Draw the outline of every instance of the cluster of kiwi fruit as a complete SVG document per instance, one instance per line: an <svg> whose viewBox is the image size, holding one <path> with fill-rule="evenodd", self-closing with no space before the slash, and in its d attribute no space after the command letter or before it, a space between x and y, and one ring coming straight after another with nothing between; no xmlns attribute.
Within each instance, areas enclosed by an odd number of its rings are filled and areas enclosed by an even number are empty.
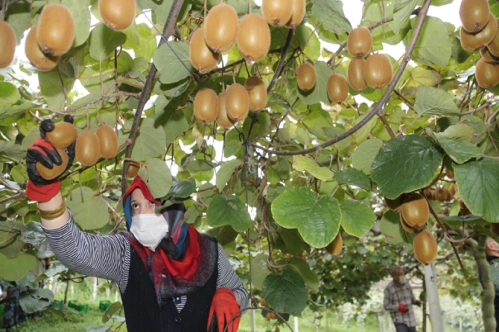
<svg viewBox="0 0 499 332"><path fill-rule="evenodd" d="M327 86L327 91L329 99L333 102L340 103L344 102L348 96L349 84L354 90L361 91L368 86L375 89L379 89L385 87L391 82L393 74L392 66L388 57L384 54L377 53L369 56L366 61L365 57L369 55L371 51L373 41L371 32L367 27L360 26L352 30L348 36L347 43L347 47L348 51L353 58L349 63L347 73L348 80L344 75L337 73L332 73L328 79ZM304 91L308 91L314 88L316 81L316 72L312 63L304 62L297 68L297 84L300 89Z"/></svg>
<svg viewBox="0 0 499 332"><path fill-rule="evenodd" d="M75 158L82 166L92 166L101 158L109 159L115 157L118 151L118 140L117 135L113 128L107 124L101 123L96 130L95 133L89 130L85 130L80 133L72 123L62 121L54 124L54 129L46 134L45 139L56 148L62 160L61 165L55 165L50 169L45 167L39 162L36 163L36 168L40 176L47 180L55 179L65 171L67 167L69 159L66 149L75 141Z"/></svg>
<svg viewBox="0 0 499 332"><path fill-rule="evenodd" d="M210 88L202 88L196 94L193 105L195 118L205 124L215 121L224 129L229 129L236 123L242 121L247 117L249 110L258 111L264 108L267 103L267 90L265 85L261 78L257 76L251 76L246 81L244 85L237 83L231 85L217 96L216 92Z"/></svg>
<svg viewBox="0 0 499 332"><path fill-rule="evenodd" d="M75 22L70 10L62 4L58 3L51 3L44 6L40 14L37 24L33 25L26 36L25 47L25 52L26 56L32 65L39 71L48 71L54 68L58 64L60 57L66 53L71 48L74 38ZM98 7L101 15L105 23L110 27L116 30L122 30L130 26L135 18L135 0L99 0ZM13 62L16 45L16 36L14 31L10 25L6 22L0 20L0 50L2 50L0 57L0 68L6 68Z"/></svg>
<svg viewBox="0 0 499 332"><path fill-rule="evenodd" d="M413 248L416 259L421 263L426 264L430 264L436 259L438 248L436 240L430 232L424 229L429 217L429 206L425 197L418 193L408 193L400 196L393 200L389 199L385 197L385 204L391 209L400 213L400 221L403 228L407 232L416 234L413 240Z"/></svg>
<svg viewBox="0 0 499 332"><path fill-rule="evenodd" d="M205 18L204 25L193 32L189 42L189 55L192 65L202 74L209 72L216 67L220 58L220 54L229 51L235 43L243 58L249 63L261 61L268 53L271 39L269 24L273 26L286 26L293 29L302 21L305 13L306 0L263 0L261 7L263 16L253 13L244 15L240 21L235 10L230 4L221 3L211 8Z"/></svg>
<svg viewBox="0 0 499 332"><path fill-rule="evenodd" d="M498 31L499 25L497 19L490 11L488 0L462 0L460 7L459 13L462 25L460 32L460 41L463 48L469 51L475 51L480 50L481 58L477 61L475 71L475 77L479 85L484 88L491 88L495 86L499 83L499 37Z"/></svg>

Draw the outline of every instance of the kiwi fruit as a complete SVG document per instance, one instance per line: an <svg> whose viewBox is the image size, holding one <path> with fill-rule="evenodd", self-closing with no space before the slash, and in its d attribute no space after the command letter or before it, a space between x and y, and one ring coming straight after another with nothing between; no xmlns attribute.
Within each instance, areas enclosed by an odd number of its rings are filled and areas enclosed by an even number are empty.
<svg viewBox="0 0 499 332"><path fill-rule="evenodd" d="M232 127L234 123L230 120L227 114L226 107L226 91L222 91L219 95L218 97L219 101L218 103L219 107L219 111L218 116L216 122L217 120L218 126L219 125L226 130L231 128Z"/></svg>
<svg viewBox="0 0 499 332"><path fill-rule="evenodd" d="M367 85L364 78L364 71L365 59L361 57L362 58L353 58L350 62L348 66L347 75L349 84L354 90L361 91L365 89Z"/></svg>
<svg viewBox="0 0 499 332"><path fill-rule="evenodd" d="M461 19L462 26L467 32L474 33L481 31L485 27L489 21L490 17L490 10L489 5L487 0L462 0L459 10L460 19Z"/></svg>
<svg viewBox="0 0 499 332"><path fill-rule="evenodd" d="M236 122L244 120L248 114L249 110L249 96L247 91L244 86L238 83L234 83L227 88L226 95L226 110L228 117L232 120Z"/></svg>
<svg viewBox="0 0 499 332"><path fill-rule="evenodd" d="M353 29L348 36L347 41L347 48L349 53L354 57L362 58L366 56L370 52L372 45L373 41L371 31L365 27L361 26Z"/></svg>
<svg viewBox="0 0 499 332"><path fill-rule="evenodd" d="M247 14L240 19L237 37L237 46L239 51L246 61L248 63L257 62L263 59L268 54L271 38L270 30L269 26L264 18L256 14Z"/></svg>
<svg viewBox="0 0 499 332"><path fill-rule="evenodd" d="M432 189L428 187L424 189L424 195L428 200L432 200L434 199L433 196L433 191L431 190Z"/></svg>
<svg viewBox="0 0 499 332"><path fill-rule="evenodd" d="M139 162L133 161L129 161L127 169L126 174L127 177L134 178L138 173L141 167Z"/></svg>
<svg viewBox="0 0 499 332"><path fill-rule="evenodd" d="M75 26L73 17L69 9L64 5L57 3L51 3L44 6L38 20L38 26L36 32L36 39L43 53L53 56L60 56L66 53L71 47L73 43Z"/></svg>
<svg viewBox="0 0 499 332"><path fill-rule="evenodd" d="M499 65L494 64L486 62L482 57L476 62L475 73L475 77L479 85L484 88L491 88L495 86L499 83Z"/></svg>
<svg viewBox="0 0 499 332"><path fill-rule="evenodd" d="M403 218L401 214L399 214L400 216L400 222L402 227L406 232L411 233L415 233L419 230L415 228L414 228L407 224Z"/></svg>
<svg viewBox="0 0 499 332"><path fill-rule="evenodd" d="M260 77L256 76L250 76L246 81L244 86L248 92L249 100L249 108L253 111L257 111L262 109L266 106L268 97L267 94L267 89L264 83Z"/></svg>
<svg viewBox="0 0 499 332"><path fill-rule="evenodd" d="M435 238L429 231L423 230L417 234L414 238L413 243L413 248L415 257L420 263L425 264L429 264L433 263L437 256L438 246Z"/></svg>
<svg viewBox="0 0 499 332"><path fill-rule="evenodd" d="M281 26L285 24L290 21L292 13L292 4L290 0L262 0L261 7L262 15L270 25L275 26Z"/></svg>
<svg viewBox="0 0 499 332"><path fill-rule="evenodd" d="M368 86L375 89L379 89L385 87L391 82L393 73L392 66L390 61L388 57L384 54L377 53L372 55L368 57L364 65L364 78Z"/></svg>
<svg viewBox="0 0 499 332"><path fill-rule="evenodd" d="M36 33L37 25L34 25L30 30L26 37L25 44L25 52L26 56L30 62L37 70L42 71L48 71L54 68L58 63L60 57L55 57L48 55L44 54L39 47L36 38Z"/></svg>
<svg viewBox="0 0 499 332"><path fill-rule="evenodd" d="M98 0L98 9L101 16L107 26L114 30L119 31L125 30L127 28L132 24L135 18L136 3L135 0Z"/></svg>
<svg viewBox="0 0 499 332"><path fill-rule="evenodd" d="M78 136L76 140L75 151L75 156L82 166L91 166L95 164L98 160L100 155L100 144L98 136L93 132L89 130L83 130Z"/></svg>
<svg viewBox="0 0 499 332"><path fill-rule="evenodd" d="M109 159L113 158L117 155L118 149L118 138L114 128L102 122L97 128L95 133L99 139L99 143L100 155L102 158Z"/></svg>
<svg viewBox="0 0 499 332"><path fill-rule="evenodd" d="M488 46L487 46L480 49L481 58L486 62L493 64L499 64L499 57L498 57L491 53Z"/></svg>
<svg viewBox="0 0 499 332"><path fill-rule="evenodd" d="M329 76L327 84L327 92L329 97L331 101L338 103L342 103L347 99L348 95L348 83L344 75L338 73L334 73Z"/></svg>
<svg viewBox="0 0 499 332"><path fill-rule="evenodd" d="M0 19L0 68L6 68L11 65L14 59L16 44L17 44L16 40L16 36L14 31L12 27L6 22Z"/></svg>
<svg viewBox="0 0 499 332"><path fill-rule="evenodd" d="M478 32L474 33L467 32L465 29L461 29L460 34L460 38L461 44L463 48L469 51L474 51L486 46L488 44L493 41L497 30L497 21L493 15L494 14L490 14L491 18L488 23L483 29Z"/></svg>
<svg viewBox="0 0 499 332"><path fill-rule="evenodd" d="M59 165L53 164L53 168L48 168L43 165L39 162L36 163L35 166L38 173L43 179L47 180L51 180L55 179L61 175L66 169L68 164L69 159L67 154L63 149L59 148L57 148L57 152L58 152L63 162Z"/></svg>
<svg viewBox="0 0 499 332"><path fill-rule="evenodd" d="M304 17L306 10L306 0L291 0L291 8L292 12L290 20L286 23L286 26L294 30L295 30L297 26L301 23Z"/></svg>
<svg viewBox="0 0 499 332"><path fill-rule="evenodd" d="M412 227L417 229L421 229L425 225L428 220L429 216L429 208L428 203L424 196L418 193L414 193L412 194L408 194L404 196L403 204L401 205L400 212L403 218L408 225Z"/></svg>
<svg viewBox="0 0 499 332"><path fill-rule="evenodd" d="M439 201L442 202L448 201L448 190L442 187L437 187L433 193L433 195L434 199Z"/></svg>
<svg viewBox="0 0 499 332"><path fill-rule="evenodd" d="M216 67L220 57L220 54L212 51L208 46L205 41L204 34L204 26L195 30L191 36L189 44L189 54L190 60L194 68L196 68L202 74L206 73L210 71Z"/></svg>
<svg viewBox="0 0 499 332"><path fill-rule="evenodd" d="M46 137L45 135L46 140L50 143L56 148L66 148L77 139L78 133L77 129L73 124L68 122L63 121L54 124L54 128L51 132L46 132Z"/></svg>
<svg viewBox="0 0 499 332"><path fill-rule="evenodd" d="M238 28L238 17L234 8L227 4L221 3L211 8L206 17L204 23L204 34L205 42L212 51L219 53L229 51L236 41Z"/></svg>
<svg viewBox="0 0 499 332"><path fill-rule="evenodd" d="M297 83L299 88L304 91L308 91L315 87L317 77L315 68L313 64L307 62L303 62L298 68L296 73L297 77Z"/></svg>
<svg viewBox="0 0 499 332"><path fill-rule="evenodd" d="M210 123L217 119L219 112L218 97L216 93L213 89L207 88L201 88L196 94L193 105L194 109L194 114L196 118L203 123Z"/></svg>
<svg viewBox="0 0 499 332"><path fill-rule="evenodd" d="M386 197L384 197L384 201L386 206L390 209L396 211L398 211L403 203L404 195L401 195L394 199L390 199Z"/></svg>
<svg viewBox="0 0 499 332"><path fill-rule="evenodd" d="M341 237L341 232L338 232L336 236L332 242L325 248L327 252L333 256L337 256L341 253L343 245L342 236Z"/></svg>

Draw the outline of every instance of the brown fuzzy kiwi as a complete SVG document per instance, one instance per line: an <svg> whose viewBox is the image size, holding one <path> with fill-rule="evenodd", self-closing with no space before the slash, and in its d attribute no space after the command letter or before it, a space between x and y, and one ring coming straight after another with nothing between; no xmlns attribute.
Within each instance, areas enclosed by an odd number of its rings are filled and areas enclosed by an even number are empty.
<svg viewBox="0 0 499 332"><path fill-rule="evenodd" d="M126 173L126 176L129 177L134 178L136 175L137 177L138 171L139 171L141 166L139 162L133 161L129 161Z"/></svg>
<svg viewBox="0 0 499 332"><path fill-rule="evenodd" d="M484 88L491 88L495 86L499 83L499 65L494 64L486 62L482 57L476 62L475 73L475 77L479 85Z"/></svg>
<svg viewBox="0 0 499 332"><path fill-rule="evenodd" d="M117 155L118 149L118 138L116 133L112 126L102 123L97 127L97 128L95 133L99 139L100 147L99 145L100 151L100 155L102 158L109 159L113 158Z"/></svg>
<svg viewBox="0 0 499 332"><path fill-rule="evenodd" d="M244 86L238 83L234 83L227 88L226 103L226 110L228 117L232 120L237 122L245 119L248 114L249 110L249 96L247 91Z"/></svg>
<svg viewBox="0 0 499 332"><path fill-rule="evenodd" d="M16 44L17 44L16 40L16 36L14 31L12 27L6 22L0 19L0 68L6 68L11 65L14 59Z"/></svg>
<svg viewBox="0 0 499 332"><path fill-rule="evenodd" d="M496 23L497 27L496 32L493 39L492 40L487 46L488 51L495 57L499 57L499 17L497 20L496 18Z"/></svg>
<svg viewBox="0 0 499 332"><path fill-rule="evenodd" d="M447 196L448 196L445 188L441 187L437 187L439 188L436 188L433 194L434 199L440 201L440 202L444 202L447 201Z"/></svg>
<svg viewBox="0 0 499 332"><path fill-rule="evenodd" d="M436 258L438 250L438 246L435 237L429 232L425 230L420 231L415 237L413 241L413 248L415 257L420 263L425 264L429 264L433 263Z"/></svg>
<svg viewBox="0 0 499 332"><path fill-rule="evenodd" d="M27 35L25 42L25 52L26 56L30 62L37 70L42 71L48 71L54 68L58 63L60 57L55 57L48 55L44 54L41 50L38 44L36 39L36 35L37 25L34 25L30 30Z"/></svg>
<svg viewBox="0 0 499 332"><path fill-rule="evenodd" d="M483 29L478 32L474 33L468 33L465 29L461 29L460 34L460 38L461 44L463 48L469 51L475 51L485 46L490 43L494 39L497 29L497 21L493 15L494 14L490 14L491 18L488 23Z"/></svg>
<svg viewBox="0 0 499 332"><path fill-rule="evenodd" d="M219 113L218 97L216 93L213 89L207 88L201 88L196 94L194 101L194 114L196 118L200 121L204 123L210 123L214 121L217 117Z"/></svg>
<svg viewBox="0 0 499 332"><path fill-rule="evenodd" d="M349 53L354 57L365 57L370 52L372 45L373 41L371 32L367 27L361 26L353 29L348 36L347 43L347 48Z"/></svg>
<svg viewBox="0 0 499 332"><path fill-rule="evenodd" d="M271 38L270 29L265 19L257 14L247 14L240 19L237 37L237 46L239 51L248 63L257 62L263 59L268 54Z"/></svg>
<svg viewBox="0 0 499 332"><path fill-rule="evenodd" d="M348 95L348 83L344 75L338 73L334 73L329 76L327 84L327 92L329 97L331 101L338 103L342 103L347 99Z"/></svg>
<svg viewBox="0 0 499 332"><path fill-rule="evenodd" d="M489 16L490 10L489 5L487 0L462 0L460 6L459 13L462 25L465 30L471 33L475 33L482 30L486 25L491 17Z"/></svg>
<svg viewBox="0 0 499 332"><path fill-rule="evenodd" d="M68 163L69 158L68 157L67 153L62 149L61 148L57 148L57 152L58 152L62 160L62 161L61 165L52 164L54 165L51 169L44 166L39 162L36 163L36 169L38 173L43 179L48 180L52 180L58 177L66 170Z"/></svg>
<svg viewBox="0 0 499 332"><path fill-rule="evenodd" d="M406 232L411 233L415 233L419 230L415 228L414 228L407 224L403 218L402 214L398 214L400 215L400 222L402 227Z"/></svg>
<svg viewBox="0 0 499 332"><path fill-rule="evenodd" d="M364 78L368 86L372 88L377 89L382 88L386 86L391 82L393 74L392 70L392 66L388 57L384 54L377 53L379 54L374 54L368 57L365 63L364 68Z"/></svg>
<svg viewBox="0 0 499 332"><path fill-rule="evenodd" d="M89 130L83 130L78 136L76 140L75 151L75 156L82 166L91 166L95 164L98 160L100 155L100 145L99 140L96 134Z"/></svg>
<svg viewBox="0 0 499 332"><path fill-rule="evenodd" d="M250 110L257 111L263 109L267 104L267 100L268 98L267 93L267 89L263 81L260 77L256 76L250 76L246 81L244 86L248 93Z"/></svg>
<svg viewBox="0 0 499 332"><path fill-rule="evenodd" d="M306 0L291 0L292 13L291 18L286 24L286 26L290 27L291 29L295 30L298 25L302 22L306 11Z"/></svg>
<svg viewBox="0 0 499 332"><path fill-rule="evenodd" d="M219 111L217 119L217 123L226 130L231 128L234 124L234 122L228 117L226 109L226 91L222 91L218 96L219 100Z"/></svg>
<svg viewBox="0 0 499 332"><path fill-rule="evenodd" d="M338 256L341 252L342 251L343 243L342 239L341 232L338 232L336 236L330 244L325 248L328 253L334 256Z"/></svg>
<svg viewBox="0 0 499 332"><path fill-rule="evenodd" d="M220 53L229 51L236 41L238 28L238 17L234 8L228 4L220 3L210 9L205 19L204 26L204 35L206 44L215 52Z"/></svg>
<svg viewBox="0 0 499 332"><path fill-rule="evenodd" d="M206 73L210 71L216 67L220 58L220 54L212 51L208 46L205 41L204 34L204 27L201 27L192 33L189 45L189 54L190 60L194 68L196 68L202 74Z"/></svg>
<svg viewBox="0 0 499 332"><path fill-rule="evenodd" d="M262 16L266 19L267 23L273 26L282 26L289 22L291 18L292 14L292 4L290 0L262 0L261 5Z"/></svg>
<svg viewBox="0 0 499 332"><path fill-rule="evenodd" d="M487 46L480 49L481 58L486 62L493 64L499 64L499 57L496 56L491 53L488 47L489 46Z"/></svg>
<svg viewBox="0 0 499 332"><path fill-rule="evenodd" d="M317 77L315 68L313 64L307 62L303 62L298 68L296 73L297 77L297 84L300 89L304 91L308 91L314 88L316 81Z"/></svg>
<svg viewBox="0 0 499 332"><path fill-rule="evenodd" d="M400 211L406 223L410 226L417 229L421 229L425 225L428 220L429 216L429 208L427 200L419 193L414 193L405 195L403 203L401 206Z"/></svg>
<svg viewBox="0 0 499 332"><path fill-rule="evenodd" d="M36 38L39 46L43 53L53 56L60 56L66 53L71 47L73 43L75 26L73 17L69 9L64 5L57 3L51 3L44 6L39 17Z"/></svg>
<svg viewBox="0 0 499 332"><path fill-rule="evenodd" d="M114 30L119 31L125 30L127 28L132 24L135 18L136 3L135 0L98 0L98 9L101 16L107 26Z"/></svg>
<svg viewBox="0 0 499 332"><path fill-rule="evenodd" d="M73 124L68 122L63 121L54 124L54 128L51 132L46 132L46 140L50 142L55 148L66 148L77 139L78 133L77 129Z"/></svg>
<svg viewBox="0 0 499 332"><path fill-rule="evenodd" d="M349 84L354 90L361 91L365 89L367 85L364 78L364 72L365 58L353 58L350 62L348 66L347 75Z"/></svg>

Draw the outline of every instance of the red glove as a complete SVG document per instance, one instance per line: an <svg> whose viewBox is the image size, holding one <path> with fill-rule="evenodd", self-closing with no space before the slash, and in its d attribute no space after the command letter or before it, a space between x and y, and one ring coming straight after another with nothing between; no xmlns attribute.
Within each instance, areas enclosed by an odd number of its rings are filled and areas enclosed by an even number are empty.
<svg viewBox="0 0 499 332"><path fill-rule="evenodd" d="M401 304L398 306L398 310L403 313L407 313L408 311L407 307L403 304Z"/></svg>
<svg viewBox="0 0 499 332"><path fill-rule="evenodd" d="M210 326L212 321L212 317L218 321L218 331L237 332L240 320L239 306L236 299L234 293L230 289L225 287L222 287L217 289L212 301L209 314L208 321L207 330L210 330ZM224 329L225 325L230 321L231 321L229 325L227 330ZM234 317L232 321L230 320Z"/></svg>

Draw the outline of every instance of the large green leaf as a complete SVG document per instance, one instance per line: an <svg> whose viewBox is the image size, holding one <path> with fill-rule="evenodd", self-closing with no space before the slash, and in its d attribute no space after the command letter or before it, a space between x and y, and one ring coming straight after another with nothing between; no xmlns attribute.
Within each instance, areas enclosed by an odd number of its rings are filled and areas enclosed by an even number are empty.
<svg viewBox="0 0 499 332"><path fill-rule="evenodd" d="M490 222L499 222L499 206L497 203L499 200L499 168L499 161L487 158L477 161L470 161L461 165L453 164L455 175L458 185L460 194L465 204L474 215L480 215L486 220Z"/></svg>
<svg viewBox="0 0 499 332"><path fill-rule="evenodd" d="M18 255L13 258L7 258L4 254L0 253L0 277L8 281L16 281L22 277L37 265L39 259L35 256L30 254L22 253Z"/></svg>
<svg viewBox="0 0 499 332"><path fill-rule="evenodd" d="M142 57L149 61L150 61L153 55L154 51L157 47L157 44L154 36L153 36L151 28L145 23L141 23L136 25L134 29L127 29L123 32L127 35L127 39L123 46L126 49L133 49L135 54L136 58Z"/></svg>
<svg viewBox="0 0 499 332"><path fill-rule="evenodd" d="M448 63L452 52L452 45L449 39L448 32L446 26L439 18L429 16L425 18L425 22L412 54L412 59L417 62L424 65L445 67ZM404 44L407 46L412 37L414 30L410 30L404 40ZM416 23L416 19L412 19L411 23L414 27Z"/></svg>
<svg viewBox="0 0 499 332"><path fill-rule="evenodd" d="M142 166L139 171L138 174L141 178L146 184L151 193L154 198L159 198L167 195L172 185L173 180L171 174L170 170L166 164L165 160L154 158L147 158L146 162Z"/></svg>
<svg viewBox="0 0 499 332"><path fill-rule="evenodd" d="M81 229L86 230L99 229L109 222L109 214L107 205L103 197L88 187L84 186L79 189L73 190L72 195L66 202L67 205L71 210L74 219Z"/></svg>
<svg viewBox="0 0 499 332"><path fill-rule="evenodd" d="M157 22L162 25L166 22L169 13L173 3L173 0L157 0L153 1L149 0L137 0L137 6L139 10L152 9L155 14Z"/></svg>
<svg viewBox="0 0 499 332"><path fill-rule="evenodd" d="M329 30L337 34L341 34L350 32L352 28L350 23L344 14L343 7L343 2L339 0L314 0L312 8L312 15L317 18L317 19L326 30Z"/></svg>
<svg viewBox="0 0 499 332"><path fill-rule="evenodd" d="M52 70L46 72L38 71L38 79L40 87L41 92L47 102L49 108L53 111L57 111L62 112L64 108L66 100L65 91L71 91L74 83L75 79L71 77L68 77L61 73L59 73L59 67L62 65L58 64L60 65Z"/></svg>
<svg viewBox="0 0 499 332"><path fill-rule="evenodd" d="M477 146L466 141L458 139L444 138L440 138L438 141L440 145L447 155L455 162L459 164L466 162L471 159L480 157L483 153Z"/></svg>
<svg viewBox="0 0 499 332"><path fill-rule="evenodd" d="M312 90L305 92L298 88L297 87L298 95L303 102L308 105L317 104L321 102L329 103L329 98L327 92L327 82L330 76L333 72L327 65L324 61L320 61L315 64L316 76L317 78L315 86Z"/></svg>
<svg viewBox="0 0 499 332"><path fill-rule="evenodd" d="M229 181L237 167L239 167L242 163L242 161L238 159L235 159L224 162L216 174L216 187L220 190L218 191L222 191L228 181Z"/></svg>
<svg viewBox="0 0 499 332"><path fill-rule="evenodd" d="M305 286L305 282L297 271L291 267L285 267L279 275L273 273L268 275L263 283L262 296L273 309L279 312L288 313L297 316L305 309L308 297L308 292Z"/></svg>
<svg viewBox="0 0 499 332"><path fill-rule="evenodd" d="M268 255L261 253L251 259L251 274L250 276L252 284L256 289L262 290L264 281L267 276L271 273L268 267L267 261L268 259Z"/></svg>
<svg viewBox="0 0 499 332"><path fill-rule="evenodd" d="M37 288L33 289L31 288L26 292L22 292L19 299L19 303L24 311L28 313L32 313L37 311L41 311L48 307L52 302L54 298L54 295L52 291L48 289Z"/></svg>
<svg viewBox="0 0 499 332"><path fill-rule="evenodd" d="M424 137L417 135L408 135L394 138L385 143L379 151L372 165L371 172L372 179L377 183L381 193L388 198L393 199L397 198L400 194L413 191L424 187L431 183L443 159L443 154Z"/></svg>
<svg viewBox="0 0 499 332"><path fill-rule="evenodd" d="M297 228L305 242L314 247L319 248L327 246L334 238L339 231L341 216L341 211L338 203L335 198L323 195L319 196L306 187L293 187L286 190L273 201L271 208L274 219L281 226L287 228Z"/></svg>
<svg viewBox="0 0 499 332"><path fill-rule="evenodd" d="M452 125L446 128L444 132L434 133L438 141L442 138L458 139L470 142L473 140L475 130L471 126L464 124L455 124L457 125Z"/></svg>
<svg viewBox="0 0 499 332"><path fill-rule="evenodd" d="M376 216L373 211L371 207L364 203L347 199L346 199L341 202L340 206L342 215L341 225L346 232L354 236L359 237L365 236L372 227L376 220Z"/></svg>
<svg viewBox="0 0 499 332"><path fill-rule="evenodd" d="M189 56L189 46L187 42L176 42L174 43L164 44L157 48L153 56L153 61L159 73L159 79L161 83L166 84L175 83L191 75L194 70L191 64Z"/></svg>
<svg viewBox="0 0 499 332"><path fill-rule="evenodd" d="M145 118L147 119L143 119L137 136L133 148L131 158L135 160L144 160L148 157L157 157L163 154L165 150L166 142L165 133L162 127L156 126L154 120Z"/></svg>
<svg viewBox="0 0 499 332"><path fill-rule="evenodd" d="M91 58L98 61L102 61L112 56L114 56L114 52L118 46L124 44L126 40L126 36L124 33L115 31L111 29L103 23L100 23L91 31L89 41L89 53Z"/></svg>
<svg viewBox="0 0 499 332"><path fill-rule="evenodd" d="M306 285L309 290L315 293L319 291L319 287L318 283L319 283L317 274L312 271L309 264L305 260L295 257L291 257L288 261L284 260L277 261L276 264L280 266L281 265L289 265L296 269L303 279Z"/></svg>
<svg viewBox="0 0 499 332"><path fill-rule="evenodd" d="M167 197L171 197L173 196L181 198L186 198L193 194L196 190L196 185L194 181L188 180L175 180L171 186L171 187L168 193Z"/></svg>
<svg viewBox="0 0 499 332"><path fill-rule="evenodd" d="M350 186L354 186L368 190L371 190L371 183L369 178L366 174L359 170L355 168L346 168L335 173L334 177L333 179L340 184L345 184Z"/></svg>
<svg viewBox="0 0 499 332"><path fill-rule="evenodd" d="M330 180L333 176L332 171L326 167L320 165L314 160L307 156L298 155L293 157L293 168L298 171L306 171L316 178L320 180L325 181Z"/></svg>
<svg viewBox="0 0 499 332"><path fill-rule="evenodd" d="M26 156L26 152L22 147L21 145L13 143L13 142L4 141L0 140L0 161L8 162L9 161L18 161L22 159Z"/></svg>
<svg viewBox="0 0 499 332"><path fill-rule="evenodd" d="M461 113L453 100L451 95L447 92L441 89L426 86L422 86L417 89L416 95L416 101L414 109L418 114L439 115L455 115Z"/></svg>
<svg viewBox="0 0 499 332"><path fill-rule="evenodd" d="M244 203L240 199L233 195L226 197L217 193L213 198L207 210L207 215L208 224L213 227L227 225L231 225L237 232L242 232L247 230L251 222L251 218Z"/></svg>
<svg viewBox="0 0 499 332"><path fill-rule="evenodd" d="M30 28L31 24L31 11L32 3L27 1L19 1L15 2L9 2L7 8L5 19L13 29L15 33L17 42L18 46L19 45L23 36L25 31Z"/></svg>
<svg viewBox="0 0 499 332"><path fill-rule="evenodd" d="M395 2L393 18L394 22L394 29L395 33L398 33L408 20L419 0L399 0Z"/></svg>
<svg viewBox="0 0 499 332"><path fill-rule="evenodd" d="M90 5L90 0L61 0L62 4L66 6L71 12L75 23L73 46L74 47L82 45L87 39L89 35L90 31L90 12L88 9Z"/></svg>
<svg viewBox="0 0 499 332"><path fill-rule="evenodd" d="M15 103L21 98L21 96L16 86L8 82L0 82L0 110L2 110Z"/></svg>
<svg viewBox="0 0 499 332"><path fill-rule="evenodd" d="M372 164L380 148L381 148L384 142L379 139L373 138L365 141L358 146L352 154L352 166L368 175L370 174Z"/></svg>

